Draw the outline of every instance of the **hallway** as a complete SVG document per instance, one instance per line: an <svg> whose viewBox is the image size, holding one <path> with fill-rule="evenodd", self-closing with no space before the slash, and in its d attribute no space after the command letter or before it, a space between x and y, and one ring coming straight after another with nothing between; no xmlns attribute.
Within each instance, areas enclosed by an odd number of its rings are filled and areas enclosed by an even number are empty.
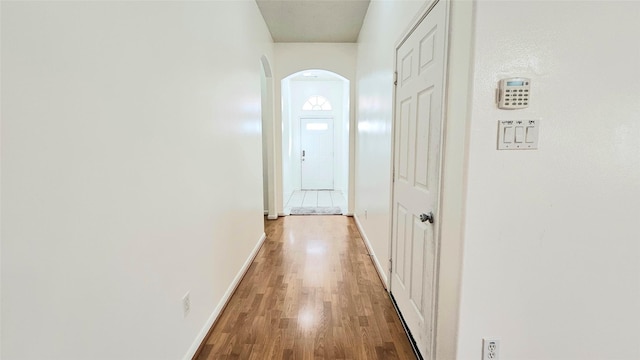
<svg viewBox="0 0 640 360"><path fill-rule="evenodd" d="M385 359L415 359L412 349L390 300L379 279L352 218L341 216L291 216L265 222L266 240L214 327L197 359Z"/></svg>

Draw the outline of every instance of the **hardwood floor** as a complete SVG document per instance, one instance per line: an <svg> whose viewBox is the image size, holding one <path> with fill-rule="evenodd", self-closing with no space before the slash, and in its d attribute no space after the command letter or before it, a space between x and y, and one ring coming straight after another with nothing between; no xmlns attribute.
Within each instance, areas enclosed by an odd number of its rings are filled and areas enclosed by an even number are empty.
<svg viewBox="0 0 640 360"><path fill-rule="evenodd" d="M267 238L257 256L206 340L198 359L415 359L411 346L390 300L379 279L363 242L352 218L343 216L291 216L265 222Z"/></svg>

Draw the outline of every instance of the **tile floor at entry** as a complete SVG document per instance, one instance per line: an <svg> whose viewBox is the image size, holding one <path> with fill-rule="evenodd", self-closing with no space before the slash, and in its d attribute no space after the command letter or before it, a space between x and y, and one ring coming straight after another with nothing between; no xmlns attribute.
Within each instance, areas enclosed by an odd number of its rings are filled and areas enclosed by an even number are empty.
<svg viewBox="0 0 640 360"><path fill-rule="evenodd" d="M291 208L296 207L340 207L344 215L347 211L347 203L342 191L322 190L299 190L293 192L286 203L283 211L285 215L290 215Z"/></svg>

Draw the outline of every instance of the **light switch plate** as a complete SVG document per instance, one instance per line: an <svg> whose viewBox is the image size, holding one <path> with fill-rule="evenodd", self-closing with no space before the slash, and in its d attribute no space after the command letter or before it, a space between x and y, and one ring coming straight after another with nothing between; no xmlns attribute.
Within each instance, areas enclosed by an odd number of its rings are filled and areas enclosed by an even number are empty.
<svg viewBox="0 0 640 360"><path fill-rule="evenodd" d="M498 150L534 150L538 148L538 138L540 122L539 120L498 120Z"/></svg>

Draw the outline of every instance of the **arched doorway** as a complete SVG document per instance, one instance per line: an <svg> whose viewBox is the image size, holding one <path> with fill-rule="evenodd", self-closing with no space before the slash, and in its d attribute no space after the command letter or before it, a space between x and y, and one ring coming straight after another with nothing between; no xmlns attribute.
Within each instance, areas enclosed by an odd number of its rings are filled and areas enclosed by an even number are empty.
<svg viewBox="0 0 640 360"><path fill-rule="evenodd" d="M349 81L336 73L324 70L306 70L291 75L282 80L281 86L282 96L282 197L285 215L313 213L346 214L349 185Z"/></svg>
<svg viewBox="0 0 640 360"><path fill-rule="evenodd" d="M261 76L261 101L262 133L263 169L263 197L264 211L268 218L272 220L278 218L276 202L275 153L276 155L274 138L273 79L271 67L268 58L263 55L260 60L262 69Z"/></svg>

